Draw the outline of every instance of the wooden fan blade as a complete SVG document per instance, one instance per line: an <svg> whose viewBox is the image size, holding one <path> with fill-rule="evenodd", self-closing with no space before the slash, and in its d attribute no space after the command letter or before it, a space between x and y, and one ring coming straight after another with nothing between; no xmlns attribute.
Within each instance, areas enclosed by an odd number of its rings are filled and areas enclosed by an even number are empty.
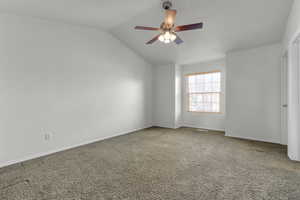
<svg viewBox="0 0 300 200"><path fill-rule="evenodd" d="M136 26L135 29L138 30L143 30L156 31L160 30L160 28L149 27L141 26Z"/></svg>
<svg viewBox="0 0 300 200"><path fill-rule="evenodd" d="M176 39L173 41L178 45L180 44L183 43L183 40L177 35L176 34Z"/></svg>
<svg viewBox="0 0 300 200"><path fill-rule="evenodd" d="M175 21L175 19L177 12L176 10L166 10L165 18L164 23L170 26L174 26L173 25Z"/></svg>
<svg viewBox="0 0 300 200"><path fill-rule="evenodd" d="M151 44L158 40L158 39L160 35L160 34L156 36L145 44L148 44L146 45Z"/></svg>
<svg viewBox="0 0 300 200"><path fill-rule="evenodd" d="M191 24L187 25L178 26L173 30L176 32L185 31L199 29L203 28L203 24L202 22L200 23Z"/></svg>

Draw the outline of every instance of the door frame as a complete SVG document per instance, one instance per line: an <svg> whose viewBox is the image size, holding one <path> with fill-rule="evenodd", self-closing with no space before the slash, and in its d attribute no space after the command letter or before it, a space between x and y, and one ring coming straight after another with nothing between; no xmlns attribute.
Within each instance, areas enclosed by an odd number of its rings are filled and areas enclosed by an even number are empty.
<svg viewBox="0 0 300 200"><path fill-rule="evenodd" d="M289 45L288 50L289 53L288 64L288 115L287 119L288 123L288 155L291 160L296 160L300 161L300 138L299 133L300 127L299 123L300 101L300 79L299 81L300 73L300 33L293 38L293 39Z"/></svg>
<svg viewBox="0 0 300 200"><path fill-rule="evenodd" d="M282 57L281 62L281 104L280 108L281 122L281 144L286 145L288 144L288 107L287 109L288 103L288 72L289 56L288 51L285 51L285 52Z"/></svg>

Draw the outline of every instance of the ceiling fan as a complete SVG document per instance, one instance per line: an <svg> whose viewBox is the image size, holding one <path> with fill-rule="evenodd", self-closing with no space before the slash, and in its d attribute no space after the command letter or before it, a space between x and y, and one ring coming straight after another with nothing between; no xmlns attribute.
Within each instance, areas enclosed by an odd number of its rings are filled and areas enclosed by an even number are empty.
<svg viewBox="0 0 300 200"><path fill-rule="evenodd" d="M141 26L136 26L135 29L137 30L158 31L161 33L159 34L145 44L152 44L158 40L167 44L167 43L174 42L178 45L182 43L183 43L183 41L176 33L178 32L192 30L198 29L202 29L203 27L203 23L198 23L185 25L177 26L174 25L177 11L173 9L171 9L172 7L172 3L168 0L163 2L163 7L165 10L165 17L164 21L161 25L160 28L149 27Z"/></svg>

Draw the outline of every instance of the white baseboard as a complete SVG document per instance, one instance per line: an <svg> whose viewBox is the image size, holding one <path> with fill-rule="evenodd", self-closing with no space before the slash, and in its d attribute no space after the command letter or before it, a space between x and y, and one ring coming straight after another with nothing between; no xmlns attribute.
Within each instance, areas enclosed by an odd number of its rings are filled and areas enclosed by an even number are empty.
<svg viewBox="0 0 300 200"><path fill-rule="evenodd" d="M154 125L153 127L163 128L168 129L177 129L177 128L165 126Z"/></svg>
<svg viewBox="0 0 300 200"><path fill-rule="evenodd" d="M225 132L225 129L212 128L199 126L196 126L183 124L181 127L193 128L200 129L204 129L208 130L215 131Z"/></svg>
<svg viewBox="0 0 300 200"><path fill-rule="evenodd" d="M143 128L138 128L128 131L126 131L109 136L105 137L102 137L79 143L79 144L72 145L64 147L54 150L46 152L38 153L27 156L20 159L7 161L0 163L0 168L15 164L30 160L38 158L49 155L63 151L79 147L85 145L97 142L111 138L119 136L124 135L137 131L152 127L152 124L151 126L141 127Z"/></svg>
<svg viewBox="0 0 300 200"><path fill-rule="evenodd" d="M156 127L165 128L172 129L176 129L176 127L174 127L167 125L159 124L155 124L152 126Z"/></svg>
<svg viewBox="0 0 300 200"><path fill-rule="evenodd" d="M288 157L290 160L300 162L300 157L296 155L292 155L289 153L288 152Z"/></svg>
<svg viewBox="0 0 300 200"><path fill-rule="evenodd" d="M154 125L154 126L163 128L176 129L183 127L192 128L200 129L204 129L208 130L215 131L225 132L225 129L221 129L213 128L203 127L190 125L180 124L182 125L178 125L174 127L159 125Z"/></svg>
<svg viewBox="0 0 300 200"><path fill-rule="evenodd" d="M226 137L230 137L234 138L243 139L255 141L265 142L269 143L280 144L280 141L278 141L267 139L258 138L241 136L238 135L228 134L226 131L225 135Z"/></svg>

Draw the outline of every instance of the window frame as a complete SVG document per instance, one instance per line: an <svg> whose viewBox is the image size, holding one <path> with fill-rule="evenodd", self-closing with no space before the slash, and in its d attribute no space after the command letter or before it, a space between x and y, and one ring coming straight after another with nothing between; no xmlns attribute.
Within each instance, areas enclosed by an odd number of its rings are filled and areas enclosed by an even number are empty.
<svg viewBox="0 0 300 200"><path fill-rule="evenodd" d="M186 89L187 101L187 112L193 113L206 114L222 114L222 101L221 103L222 97L222 93L223 95L222 88L222 71L220 70L212 70L214 71L202 72L197 72L193 73L185 74ZM193 93L189 93L189 82L188 78L191 76L207 74L211 74L212 73L220 73L220 92L215 92ZM210 93L219 94L219 112L215 112L197 111L191 111L190 108L190 95L193 94L208 94Z"/></svg>

